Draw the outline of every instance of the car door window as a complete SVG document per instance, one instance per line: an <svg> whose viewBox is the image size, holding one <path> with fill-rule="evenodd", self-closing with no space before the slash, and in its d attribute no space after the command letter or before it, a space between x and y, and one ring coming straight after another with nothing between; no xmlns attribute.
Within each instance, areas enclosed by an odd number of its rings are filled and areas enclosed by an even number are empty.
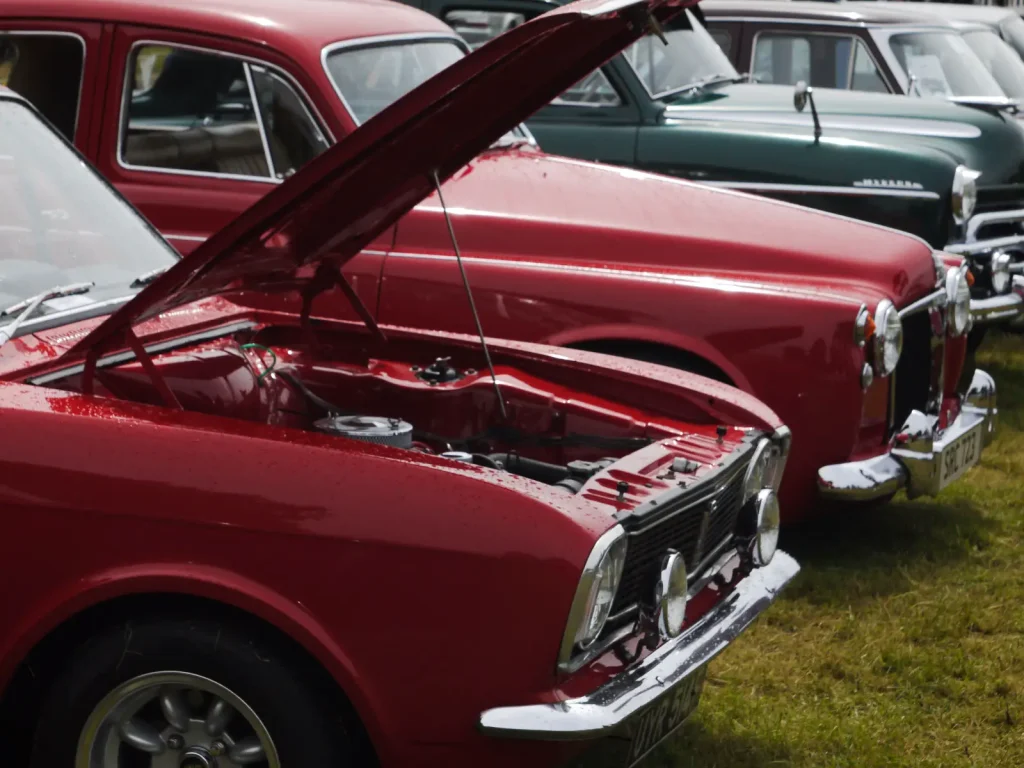
<svg viewBox="0 0 1024 768"><path fill-rule="evenodd" d="M250 64L253 84L264 130L267 138L275 176L279 179L289 176L329 147L329 143L300 96L284 78L262 66Z"/></svg>
<svg viewBox="0 0 1024 768"><path fill-rule="evenodd" d="M815 87L888 92L885 83L868 50L862 41L847 35L782 32L761 32L755 37L753 57L754 76L757 82L790 85L803 81Z"/></svg>
<svg viewBox="0 0 1024 768"><path fill-rule="evenodd" d="M221 175L268 180L285 178L327 148L329 143L300 96L287 80L267 67L231 56L205 51L156 44L139 46L131 56L120 147L122 162L128 166L213 175Z"/></svg>
<svg viewBox="0 0 1024 768"><path fill-rule="evenodd" d="M77 122L85 53L84 42L76 35L60 33L20 34L13 33L0 36L0 85L5 85L27 99L68 139L73 141Z"/></svg>
<svg viewBox="0 0 1024 768"><path fill-rule="evenodd" d="M443 14L442 19L445 23L452 27L457 34L464 39L473 51L494 37L507 31L525 22L525 15L521 13L498 11L476 10L453 10Z"/></svg>

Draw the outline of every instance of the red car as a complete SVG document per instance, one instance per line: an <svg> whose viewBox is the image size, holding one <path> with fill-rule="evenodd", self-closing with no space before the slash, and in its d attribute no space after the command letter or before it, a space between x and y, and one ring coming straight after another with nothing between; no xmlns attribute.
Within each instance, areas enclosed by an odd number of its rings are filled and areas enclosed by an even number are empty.
<svg viewBox="0 0 1024 768"><path fill-rule="evenodd" d="M771 603L799 566L777 547L779 486L790 434L767 407L735 388L668 369L580 351L378 326L339 273L343 265L541 101L639 34L648 11L663 19L676 9L671 3L603 0L555 11L435 77L318 158L183 260L19 97L0 87L0 242L0 413L3 417L0 565L8 589L0 606L0 670L6 762L33 768L427 766L552 766L593 753L633 765L696 707L707 663ZM338 285L364 322L311 318L315 297ZM238 292L299 295L301 312L258 310L231 301ZM540 86L500 95L551 62L558 64ZM492 121L465 119L482 107Z"/></svg>
<svg viewBox="0 0 1024 768"><path fill-rule="evenodd" d="M699 373L733 385L764 400L794 431L794 445L781 498L788 518L809 514L820 497L854 501L886 499L904 486L911 495L936 493L977 462L995 424L995 384L983 371L963 370L969 295L966 272L917 238L810 210L624 169L547 156L534 147L525 129L514 128L456 173L443 187L485 332L501 337L604 352ZM466 44L432 16L393 2L228 0L170 4L156 0L0 0L9 47L10 85L34 102L179 250L186 253L304 164L426 78L463 58ZM367 243L344 273L377 322L466 333L477 330L436 194ZM342 291L333 291L316 303L315 315L356 319ZM571 49L529 76L531 89L549 90L545 73L576 55ZM299 304L259 293L244 301L266 308L295 309ZM464 119L488 122L489 116L477 105Z"/></svg>

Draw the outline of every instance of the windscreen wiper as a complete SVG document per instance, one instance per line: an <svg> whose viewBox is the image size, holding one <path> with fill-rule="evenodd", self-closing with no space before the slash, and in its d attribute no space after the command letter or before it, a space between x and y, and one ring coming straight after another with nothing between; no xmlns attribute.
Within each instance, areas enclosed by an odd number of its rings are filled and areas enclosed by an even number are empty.
<svg viewBox="0 0 1024 768"><path fill-rule="evenodd" d="M0 313L0 319L18 313L10 324L0 330L0 347L7 343L15 334L20 326L36 313L43 302L59 298L87 293L94 287L95 282L85 282L59 286L37 294L10 306Z"/></svg>
<svg viewBox="0 0 1024 768"><path fill-rule="evenodd" d="M160 276L169 269L169 266L164 266L145 273L136 278L130 283L129 287L134 289L147 286L156 280Z"/></svg>

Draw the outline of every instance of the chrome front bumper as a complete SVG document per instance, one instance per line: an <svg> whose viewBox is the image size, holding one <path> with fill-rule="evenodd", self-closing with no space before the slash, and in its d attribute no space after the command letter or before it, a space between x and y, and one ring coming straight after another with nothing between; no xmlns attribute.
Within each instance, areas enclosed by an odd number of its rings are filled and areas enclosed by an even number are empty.
<svg viewBox="0 0 1024 768"><path fill-rule="evenodd" d="M1006 294L982 299L972 299L970 304L972 319L975 326L999 323L1018 323L1024 319L1024 278L1014 274L1010 292Z"/></svg>
<svg viewBox="0 0 1024 768"><path fill-rule="evenodd" d="M905 487L909 496L934 495L939 491L940 467L944 450L961 436L980 425L983 446L988 446L994 435L997 421L996 386L992 377L982 370L976 370L959 415L945 430L938 429L936 416L913 411L900 432L907 439L887 453L865 460L822 467L818 473L818 489L822 496L838 500L861 502L886 497Z"/></svg>
<svg viewBox="0 0 1024 768"><path fill-rule="evenodd" d="M767 566L756 569L740 582L737 588L693 627L675 639L664 644L640 662L586 696L550 704L534 704L488 709L479 718L479 729L492 736L548 741L590 740L605 736L621 727L722 651L774 601L780 590L800 571L796 560L779 550Z"/></svg>
<svg viewBox="0 0 1024 768"><path fill-rule="evenodd" d="M994 224L1019 224L1024 225L1024 209L977 214L971 217L967 223L963 243L949 243L942 248L946 251L967 256L989 252L999 249L1024 249L1024 233L1015 235L979 240L978 233L982 227Z"/></svg>

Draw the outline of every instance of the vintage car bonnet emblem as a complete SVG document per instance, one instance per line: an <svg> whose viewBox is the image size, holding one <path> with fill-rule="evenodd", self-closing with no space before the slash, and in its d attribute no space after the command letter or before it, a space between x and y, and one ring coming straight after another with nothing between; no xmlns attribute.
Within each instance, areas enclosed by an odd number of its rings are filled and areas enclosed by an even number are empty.
<svg viewBox="0 0 1024 768"><path fill-rule="evenodd" d="M535 111L645 33L692 3L687 0L583 0L554 10L513 29L459 61L388 107L351 135L315 159L158 278L65 354L65 359L81 358L127 342L132 325L194 300L240 290L301 291L308 305L316 294L339 284L369 327L376 328L372 318L340 275L340 268L385 229L435 190L435 175L442 182Z"/></svg>

